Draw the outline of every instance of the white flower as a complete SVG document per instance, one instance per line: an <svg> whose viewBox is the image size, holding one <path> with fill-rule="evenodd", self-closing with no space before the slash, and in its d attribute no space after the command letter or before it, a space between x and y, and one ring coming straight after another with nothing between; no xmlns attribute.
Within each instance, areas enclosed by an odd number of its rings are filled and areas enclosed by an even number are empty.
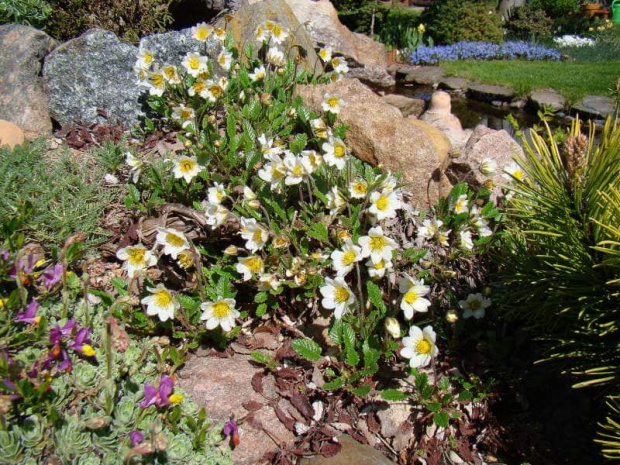
<svg viewBox="0 0 620 465"><path fill-rule="evenodd" d="M210 330L215 329L219 324L223 331L229 332L235 325L235 319L240 316L240 312L235 308L236 302L234 299L228 298L225 299L219 296L215 302L204 302L200 305L203 312L200 318L202 320L206 320L206 328Z"/></svg>
<svg viewBox="0 0 620 465"><path fill-rule="evenodd" d="M218 55L217 59L217 63L221 66L220 67L227 71L230 69L232 61L232 53L230 52L223 51Z"/></svg>
<svg viewBox="0 0 620 465"><path fill-rule="evenodd" d="M397 319L392 317L385 318L384 326L387 333L395 339L400 339L401 335L401 330L400 325Z"/></svg>
<svg viewBox="0 0 620 465"><path fill-rule="evenodd" d="M199 95L201 97L206 99L208 95L208 91L207 87L208 83L205 79L198 78L188 89L188 94L191 96Z"/></svg>
<svg viewBox="0 0 620 465"><path fill-rule="evenodd" d="M257 199L257 197L256 193L253 192L252 189L246 186L244 186L243 189L243 194L244 200L249 201Z"/></svg>
<svg viewBox="0 0 620 465"><path fill-rule="evenodd" d="M511 181L515 180L519 181L523 181L525 177L525 174L522 168L516 162L512 162L510 165L506 166L503 170L503 177Z"/></svg>
<svg viewBox="0 0 620 465"><path fill-rule="evenodd" d="M361 248L353 244L353 243L350 239L346 241L341 250L334 250L331 255L332 265L338 276L343 276L349 273L352 269L355 263L359 261L363 258L361 254Z"/></svg>
<svg viewBox="0 0 620 465"><path fill-rule="evenodd" d="M363 236L359 238L358 243L362 249L362 257L369 257L373 263L377 263L382 260L386 262L391 261L392 257L392 251L398 248L398 244L392 239L385 236L381 226L377 226L370 229L367 236Z"/></svg>
<svg viewBox="0 0 620 465"><path fill-rule="evenodd" d="M263 25L259 25L256 30L255 33L255 39L260 42L264 42L268 41L270 34L269 30Z"/></svg>
<svg viewBox="0 0 620 465"><path fill-rule="evenodd" d="M332 58L332 48L330 47L324 47L326 48L321 48L317 54L321 59L325 63L331 60Z"/></svg>
<svg viewBox="0 0 620 465"><path fill-rule="evenodd" d="M146 49L140 49L138 53L138 57L134 67L134 69L139 69L148 70L152 66L154 59L154 55L150 50Z"/></svg>
<svg viewBox="0 0 620 465"><path fill-rule="evenodd" d="M266 75L266 71L264 65L259 66L261 67L254 68L254 72L249 74L250 79L254 82L260 81L264 79Z"/></svg>
<svg viewBox="0 0 620 465"><path fill-rule="evenodd" d="M317 118L310 121L310 124L314 135L322 139L328 139L329 135L329 131L325 122L321 118Z"/></svg>
<svg viewBox="0 0 620 465"><path fill-rule="evenodd" d="M491 176L495 174L497 168L497 164L495 160L487 157L488 158L484 158L480 164L479 168L480 172L486 176Z"/></svg>
<svg viewBox="0 0 620 465"><path fill-rule="evenodd" d="M280 281L276 275L268 273L269 274L264 274L260 275L258 282L258 287L257 285L259 291L267 291L272 290L277 291L281 285Z"/></svg>
<svg viewBox="0 0 620 465"><path fill-rule="evenodd" d="M226 208L219 204L207 202L206 206L206 215L207 219L206 224L210 226L213 229L215 229L224 223L228 218L231 212Z"/></svg>
<svg viewBox="0 0 620 465"><path fill-rule="evenodd" d="M127 269L128 278L133 278L136 273L151 266L154 266L157 262L156 257L146 247L141 244L138 244L134 246L128 246L120 249L115 253L118 259L125 261L123 267Z"/></svg>
<svg viewBox="0 0 620 465"><path fill-rule="evenodd" d="M280 190L281 181L287 176L287 170L282 160L278 155L272 155L267 157L270 161L261 168L258 172L258 177L271 184L271 190Z"/></svg>
<svg viewBox="0 0 620 465"><path fill-rule="evenodd" d="M227 81L223 81L220 78L217 82L212 80L206 81L206 91L205 95L200 95L212 102L216 101L223 96L227 85Z"/></svg>
<svg viewBox="0 0 620 465"><path fill-rule="evenodd" d="M431 219L425 219L422 224L422 225L418 230L418 238L422 238L427 240L431 239L437 235L440 227L444 224L441 220Z"/></svg>
<svg viewBox="0 0 620 465"><path fill-rule="evenodd" d="M326 164L330 166L335 166L341 170L345 167L347 159L349 158L347 149L342 139L330 136L328 142L322 143L322 149L325 153L323 157Z"/></svg>
<svg viewBox="0 0 620 465"><path fill-rule="evenodd" d="M132 176L132 180L135 184L138 180L142 169L144 165L143 161L136 157L129 151L125 153L126 162L130 167L130 172Z"/></svg>
<svg viewBox="0 0 620 465"><path fill-rule="evenodd" d="M225 41L226 37L226 32L224 28L216 27L215 27L213 31L214 38L218 40L218 41L222 43Z"/></svg>
<svg viewBox="0 0 620 465"><path fill-rule="evenodd" d="M171 115L172 119L180 122L183 128L194 125L194 120L195 114L193 109L182 104L177 107L172 108L173 111Z"/></svg>
<svg viewBox="0 0 620 465"><path fill-rule="evenodd" d="M289 34L288 29L278 24L274 24L273 28L270 30L271 34L272 40L274 44L282 44Z"/></svg>
<svg viewBox="0 0 620 465"><path fill-rule="evenodd" d="M285 66L286 62L284 55L282 51L276 47L271 47L268 51L266 57L266 61L270 64L277 67L281 67Z"/></svg>
<svg viewBox="0 0 620 465"><path fill-rule="evenodd" d="M210 36L213 32L214 28L210 25L208 25L204 22L198 24L191 29L192 37L197 40L202 42L206 42L206 41Z"/></svg>
<svg viewBox="0 0 620 465"><path fill-rule="evenodd" d="M323 161L323 157L314 150L303 150L301 153L302 157L301 158L301 162L304 166L308 174L314 172L321 165Z"/></svg>
<svg viewBox="0 0 620 465"><path fill-rule="evenodd" d="M187 183L190 183L193 178L201 171L205 168L201 165L199 165L195 156L191 156L182 155L174 160L174 164L173 173L176 179L184 178Z"/></svg>
<svg viewBox="0 0 620 465"><path fill-rule="evenodd" d="M320 288L320 292L323 297L321 303L324 308L329 309L334 309L335 317L336 319L340 319L345 311L352 305L355 303L355 297L354 295L342 277L337 277L333 279L327 277L325 280L326 285Z"/></svg>
<svg viewBox="0 0 620 465"><path fill-rule="evenodd" d="M358 180L349 184L349 193L352 198L361 199L365 198L367 194L368 186L365 180Z"/></svg>
<svg viewBox="0 0 620 465"><path fill-rule="evenodd" d="M343 205L344 207L345 202L343 198L339 192L337 186L333 186L331 190L325 195L328 201L327 207L330 208L330 214L334 215Z"/></svg>
<svg viewBox="0 0 620 465"><path fill-rule="evenodd" d="M448 247L449 245L448 239L451 232L451 230L443 231L445 230L439 230L437 234L437 240L440 245L444 247Z"/></svg>
<svg viewBox="0 0 620 465"><path fill-rule="evenodd" d="M454 212L458 214L468 212L468 202L467 195L465 194L461 194L457 199L454 205Z"/></svg>
<svg viewBox="0 0 620 465"><path fill-rule="evenodd" d="M429 365L433 357L437 357L438 349L435 343L436 339L436 335L432 327L428 325L423 330L416 326L412 326L409 332L409 336L403 338L402 341L404 346L400 353L402 357L410 359L410 367L415 368L423 367Z"/></svg>
<svg viewBox="0 0 620 465"><path fill-rule="evenodd" d="M339 74L343 74L348 72L349 70L346 61L343 57L334 57L331 61L332 66L335 72Z"/></svg>
<svg viewBox="0 0 620 465"><path fill-rule="evenodd" d="M240 220L241 225L240 232L242 238L246 240L246 248L252 252L255 252L263 248L269 237L269 233L267 229L256 221L256 219L242 217Z"/></svg>
<svg viewBox="0 0 620 465"><path fill-rule="evenodd" d="M393 265L391 261L386 261L382 259L376 263L375 263L370 259L364 263L367 267L368 273L371 278L381 278L385 276L386 272L393 270Z"/></svg>
<svg viewBox="0 0 620 465"><path fill-rule="evenodd" d="M302 162L302 158L298 157L291 152L287 150L283 162L286 169L286 173L285 182L286 185L296 185L301 183L307 174L305 166Z"/></svg>
<svg viewBox="0 0 620 465"><path fill-rule="evenodd" d="M165 288L162 284L158 284L155 288L147 287L147 291L151 293L148 297L144 297L141 301L142 304L147 306L146 314L154 317L156 314L163 323L169 319L174 319L175 312L180 306L180 305L173 296L172 292Z"/></svg>
<svg viewBox="0 0 620 465"><path fill-rule="evenodd" d="M258 256L254 255L252 256L244 257L240 257L236 266L236 271L244 276L242 280L247 281L251 279L252 275L259 275L263 273L264 264L262 258Z"/></svg>
<svg viewBox="0 0 620 465"><path fill-rule="evenodd" d="M200 74L204 72L208 71L207 64L208 58L197 53L193 52L188 52L185 56L182 61L182 65L192 77L196 78Z"/></svg>
<svg viewBox="0 0 620 465"><path fill-rule="evenodd" d="M166 81L162 72L160 71L153 71L148 73L146 82L150 95L158 96L162 96L165 90L165 85Z"/></svg>
<svg viewBox="0 0 620 465"><path fill-rule="evenodd" d="M212 204L221 204L222 202L227 196L225 188L223 185L216 182L214 182L214 186L208 188L208 202Z"/></svg>
<svg viewBox="0 0 620 465"><path fill-rule="evenodd" d="M368 209L368 212L372 214L378 221L388 218L392 218L396 217L396 211L401 208L401 203L394 191L381 190L381 192L373 191L370 197L371 205Z"/></svg>
<svg viewBox="0 0 620 465"><path fill-rule="evenodd" d="M431 302L422 296L427 295L430 291L430 287L425 285L423 280L418 281L407 275L403 275L399 280L399 290L403 295L401 302L400 307L404 312L406 320L409 320L413 318L415 312L427 312Z"/></svg>
<svg viewBox="0 0 620 465"><path fill-rule="evenodd" d="M180 252L189 248L189 243L185 236L182 232L175 229L159 227L156 237L156 245L164 245L163 253L169 255L176 260L178 255Z"/></svg>
<svg viewBox="0 0 620 465"><path fill-rule="evenodd" d="M554 39L555 44L560 47L575 47L594 46L596 42L590 38L586 38L574 35L565 35Z"/></svg>
<svg viewBox="0 0 620 465"><path fill-rule="evenodd" d="M388 176L378 185L378 189L383 191L387 191L389 192L394 191L398 196L400 190L396 191L396 186L398 185L398 181L395 176L391 175L393 174L388 174ZM378 175L379 178L382 175Z"/></svg>
<svg viewBox="0 0 620 465"><path fill-rule="evenodd" d="M166 81L171 84L180 84L181 82L176 66L172 65L167 65L162 68L162 72Z"/></svg>
<svg viewBox="0 0 620 465"><path fill-rule="evenodd" d="M491 305L491 301L478 292L474 294L469 294L466 300L459 301L459 305L463 310L463 318L469 318L473 316L474 318L479 319L483 318L485 314L486 309Z"/></svg>
<svg viewBox="0 0 620 465"><path fill-rule="evenodd" d="M468 230L463 230L459 232L460 243L460 247L467 250L472 250L474 246L472 239L471 232Z"/></svg>
<svg viewBox="0 0 620 465"><path fill-rule="evenodd" d="M330 112L336 114L340 112L341 107L345 102L340 94L336 93L331 94L329 93L324 93L324 99L322 103L322 107L323 111Z"/></svg>
<svg viewBox="0 0 620 465"><path fill-rule="evenodd" d="M274 138L269 138L263 133L258 137L258 141L260 145L261 152L266 159L271 155L277 155L281 154L284 150L282 146L279 141L274 141Z"/></svg>

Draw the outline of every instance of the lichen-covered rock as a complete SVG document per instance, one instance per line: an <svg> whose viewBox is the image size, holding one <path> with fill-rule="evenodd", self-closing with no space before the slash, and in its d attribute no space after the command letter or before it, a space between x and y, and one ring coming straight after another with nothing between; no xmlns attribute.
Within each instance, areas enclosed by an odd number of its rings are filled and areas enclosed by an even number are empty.
<svg viewBox="0 0 620 465"><path fill-rule="evenodd" d="M52 38L43 32L27 26L12 24L0 25L0 94L0 118L12 122L21 128L29 138L50 133L52 128L43 82L40 76L43 58L57 46L57 42Z"/></svg>
<svg viewBox="0 0 620 465"><path fill-rule="evenodd" d="M192 52L196 52L213 58L217 56L221 50L221 45L214 40L208 40L205 42L200 42L193 38L191 28L187 28L180 31L173 31L165 33L149 35L141 39L138 47L142 50L148 50L153 53L154 61L161 64L172 64L178 67L187 53Z"/></svg>
<svg viewBox="0 0 620 465"><path fill-rule="evenodd" d="M349 127L347 134L346 141L355 156L373 165L382 164L385 169L394 172L401 171L407 189L412 195L412 203L417 206L427 208L429 196L431 202L437 199L439 192L438 184L433 180L439 175L439 161L433 143L424 131L408 123L402 116L399 110L386 103L377 95L357 80L347 78L338 82L319 86L298 86L298 92L306 104L316 112L322 112L321 105L325 93L340 93L345 103L338 116L338 120Z"/></svg>
<svg viewBox="0 0 620 465"><path fill-rule="evenodd" d="M79 121L86 123L106 122L104 118L98 114L98 110L103 110L107 113L109 122L120 123L130 126L136 122L143 116L142 105L140 101L141 90L136 83L137 79L133 69L138 50L135 46L121 42L113 33L98 29L91 29L79 37L69 41L58 47L46 58L43 70L49 101L50 115L61 124Z"/></svg>

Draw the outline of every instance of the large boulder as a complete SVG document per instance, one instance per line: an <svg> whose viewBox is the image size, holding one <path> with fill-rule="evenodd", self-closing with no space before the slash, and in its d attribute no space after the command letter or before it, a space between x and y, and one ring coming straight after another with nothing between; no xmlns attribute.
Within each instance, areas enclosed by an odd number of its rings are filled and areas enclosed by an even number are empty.
<svg viewBox="0 0 620 465"><path fill-rule="evenodd" d="M22 145L25 140L24 132L16 125L8 121L0 120L0 148L4 147L8 147L10 149L14 148L17 145Z"/></svg>
<svg viewBox="0 0 620 465"><path fill-rule="evenodd" d="M21 128L29 138L51 133L52 125L48 109L48 104L43 82L40 76L43 58L57 46L57 42L45 33L27 26L12 24L8 24L0 26L0 87L0 118L13 123Z"/></svg>
<svg viewBox="0 0 620 465"><path fill-rule="evenodd" d="M423 99L413 98L398 94L387 94L383 96L383 100L387 103L399 109L402 115L406 117L412 116L418 118L423 113L427 103Z"/></svg>
<svg viewBox="0 0 620 465"><path fill-rule="evenodd" d="M89 124L99 122L105 122L105 118L98 114L98 109L106 112L110 122L123 124L130 126L139 120L142 115L140 99L141 90L136 83L137 79L133 69L138 50L135 46L121 42L113 33L99 29L91 29L79 37L69 41L58 47L46 57L43 72L49 99L49 106L52 117L61 124L79 121Z"/></svg>
<svg viewBox="0 0 620 465"><path fill-rule="evenodd" d="M435 180L439 174L439 160L432 141L423 130L410 124L401 114L399 110L386 103L377 95L357 80L347 78L338 82L325 85L315 86L311 85L298 87L298 93L307 105L315 111L320 112L325 93L340 93L345 103L338 116L338 120L349 127L346 141L355 156L373 165L381 164L386 169L393 172L400 171L407 189L411 192L414 205L427 207L428 198L432 203L439 196L439 188Z"/></svg>

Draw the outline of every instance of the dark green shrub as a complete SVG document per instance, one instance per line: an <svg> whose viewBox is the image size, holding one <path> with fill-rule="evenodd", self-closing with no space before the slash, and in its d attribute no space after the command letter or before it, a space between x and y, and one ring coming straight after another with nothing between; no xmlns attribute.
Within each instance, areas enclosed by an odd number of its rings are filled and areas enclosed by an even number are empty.
<svg viewBox="0 0 620 465"><path fill-rule="evenodd" d="M167 25L171 24L173 19L169 11L170 4L178 0L50 0L53 10L46 24L46 30L50 35L59 40L67 40L81 34L90 28L96 27L114 32L121 40L136 43L141 36L165 31Z"/></svg>
<svg viewBox="0 0 620 465"><path fill-rule="evenodd" d="M335 0L333 3L338 12L339 20L352 31L367 34L373 33L382 37L390 34L389 30L398 29L414 28L419 24L420 12L415 10L406 9L398 5L393 8L389 5L380 2L357 0ZM373 23L373 12L374 14L374 26Z"/></svg>
<svg viewBox="0 0 620 465"><path fill-rule="evenodd" d="M535 9L528 5L516 8L510 12L510 19L506 22L505 27L511 39L523 40L528 41L528 40L545 41L553 38L553 29L554 21L541 9Z"/></svg>
<svg viewBox="0 0 620 465"><path fill-rule="evenodd" d="M425 11L421 18L422 22L426 25L431 37L439 44L450 44L462 41L478 41L501 42L504 35L500 16L496 13L494 3L480 2L472 0L439 0Z"/></svg>
<svg viewBox="0 0 620 465"><path fill-rule="evenodd" d="M51 8L49 4L43 0L0 0L0 24L5 23L14 23L28 25L37 28L42 28L51 12Z"/></svg>
<svg viewBox="0 0 620 465"><path fill-rule="evenodd" d="M543 9L547 15L554 19L576 13L579 9L579 0L528 0L528 6L533 9Z"/></svg>

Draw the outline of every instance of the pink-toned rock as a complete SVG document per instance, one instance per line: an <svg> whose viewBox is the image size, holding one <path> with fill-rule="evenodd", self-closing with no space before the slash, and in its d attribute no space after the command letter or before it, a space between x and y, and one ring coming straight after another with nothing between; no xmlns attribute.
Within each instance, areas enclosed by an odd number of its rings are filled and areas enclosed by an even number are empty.
<svg viewBox="0 0 620 465"><path fill-rule="evenodd" d="M24 132L16 125L7 121L0 120L0 147L7 147L12 148L16 146L24 143L25 139Z"/></svg>
<svg viewBox="0 0 620 465"><path fill-rule="evenodd" d="M272 407L267 404L267 399L277 398L273 376L263 378L264 396L257 393L252 386L252 377L261 370L250 363L251 357L244 355L236 355L230 358L206 357L194 357L187 361L184 367L179 373L179 386L186 391L199 406L205 408L208 418L223 422L231 419L240 420L250 413L242 406L251 400L265 405L252 414L254 420L242 422L240 426L240 443L233 453L234 463L240 465L252 465L260 462L264 454L277 450L278 446L273 440L283 447L291 447L294 442L294 436L277 418Z"/></svg>
<svg viewBox="0 0 620 465"><path fill-rule="evenodd" d="M41 74L42 63L43 59L57 44L55 40L43 32L27 26L12 24L0 25L0 94L0 118L14 123L23 130L27 138L32 138L51 133L52 124L48 108L48 102Z"/></svg>
<svg viewBox="0 0 620 465"><path fill-rule="evenodd" d="M338 439L342 446L341 450L337 455L330 457L317 456L307 459L302 459L300 462L301 465L391 465L395 463L390 460L378 450L368 445L359 443L347 435L341 435Z"/></svg>
<svg viewBox="0 0 620 465"><path fill-rule="evenodd" d="M349 127L346 142L355 156L373 165L382 164L385 169L392 172L401 171L406 188L411 193L414 206L428 208L428 196L433 203L440 193L434 178L439 176L439 160L432 141L424 131L408 123L402 116L399 110L386 103L368 88L355 79L344 79L339 82L317 86L298 86L298 93L309 107L317 112L322 113L321 104L326 93L340 93L345 103L338 116L339 121Z"/></svg>

